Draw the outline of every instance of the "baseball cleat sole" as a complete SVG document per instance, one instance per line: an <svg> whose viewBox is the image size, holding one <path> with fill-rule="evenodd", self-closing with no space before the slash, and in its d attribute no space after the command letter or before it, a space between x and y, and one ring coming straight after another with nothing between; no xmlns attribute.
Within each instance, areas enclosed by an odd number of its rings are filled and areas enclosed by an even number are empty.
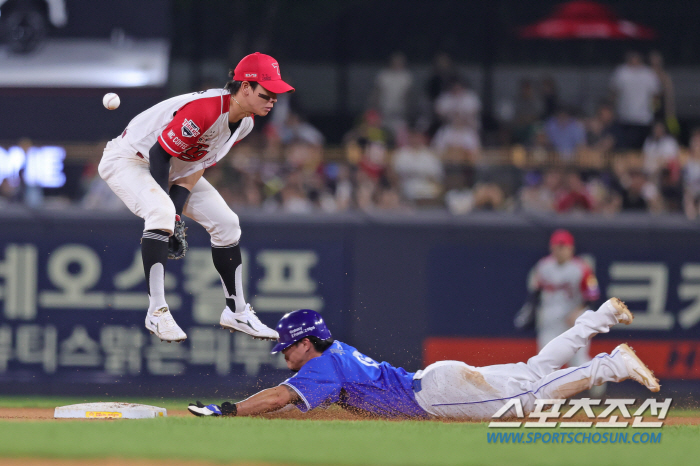
<svg viewBox="0 0 700 466"><path fill-rule="evenodd" d="M634 315L628 308L626 304L618 298L614 297L610 299L610 301L615 310L615 315L618 321L623 324L628 325L632 323L634 319Z"/></svg>
<svg viewBox="0 0 700 466"><path fill-rule="evenodd" d="M643 385L651 391L657 393L660 389L660 384L658 379L654 375L653 371L649 369L630 346L626 344L622 344L617 347L622 354L622 358L630 373L630 378Z"/></svg>
<svg viewBox="0 0 700 466"><path fill-rule="evenodd" d="M182 343L187 339L185 338L186 339L174 340L170 340L160 339L161 342L166 342L171 343L173 342ZM155 334L154 332L149 330L150 335L154 335Z"/></svg>
<svg viewBox="0 0 700 466"><path fill-rule="evenodd" d="M256 340L267 341L276 341L279 339L275 338L270 338L255 336L249 334L241 331L232 327L221 324L220 323L221 328L227 330L229 330L232 334L236 332L239 332L249 336L254 339Z"/></svg>

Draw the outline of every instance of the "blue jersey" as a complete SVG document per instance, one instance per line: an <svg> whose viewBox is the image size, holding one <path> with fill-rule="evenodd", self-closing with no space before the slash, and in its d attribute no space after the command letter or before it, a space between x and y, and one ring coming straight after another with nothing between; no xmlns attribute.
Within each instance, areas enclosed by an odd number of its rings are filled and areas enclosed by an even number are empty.
<svg viewBox="0 0 700 466"><path fill-rule="evenodd" d="M320 356L309 360L296 375L282 383L291 387L297 392L302 400L295 405L303 412L321 406L325 407L336 402L344 408L354 408L383 417L429 417L427 413L416 402L413 390L413 373L408 373L402 368L396 368L385 362L379 363L359 352L349 345L337 341Z"/></svg>

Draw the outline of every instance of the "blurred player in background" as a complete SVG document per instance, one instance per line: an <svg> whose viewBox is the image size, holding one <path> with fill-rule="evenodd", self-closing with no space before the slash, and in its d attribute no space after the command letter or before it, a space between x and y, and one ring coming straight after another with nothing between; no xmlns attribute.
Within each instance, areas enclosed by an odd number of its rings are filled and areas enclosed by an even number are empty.
<svg viewBox="0 0 700 466"><path fill-rule="evenodd" d="M611 298L596 311L588 310L578 318L574 326L553 340L537 355L525 362L479 367L475 367L459 361L439 361L413 374L384 362L379 363L348 345L333 339L320 314L311 310L297 310L282 317L277 326L280 337L272 352L283 352L288 368L297 373L276 387L264 390L238 403L211 404L206 406L202 402L191 403L187 410L198 416L249 416L277 410L292 404L303 412L335 403L357 414L387 418L428 418L489 419L511 399L519 399L525 416L533 410L537 399L565 399L591 387L610 381L618 382L631 378L655 392L660 390L658 381L627 344L618 345L610 354L602 353L584 367L560 368L596 334L608 332L617 323L630 324L634 316L618 298ZM516 414L512 408L507 414Z"/></svg>
<svg viewBox="0 0 700 466"><path fill-rule="evenodd" d="M204 171L226 155L234 144L250 133L254 124L254 115L265 116L271 111L279 93L294 92L293 88L281 79L280 68L276 60L268 55L257 53L245 56L230 74L232 78L223 89L214 89L177 96L166 100L144 111L131 120L122 134L107 144L99 166L99 174L132 212L145 220L141 248L149 298L149 305L145 323L146 328L164 341L184 341L188 336L175 322L165 301L164 288L164 274L167 258L182 258L187 250L182 213L200 224L210 233L213 262L221 278L226 304L220 320L222 326L233 331L240 331L260 339L278 339L278 333L262 324L243 296L239 240L241 235L238 216L230 209L222 197L202 175Z"/></svg>
<svg viewBox="0 0 700 466"><path fill-rule="evenodd" d="M598 282L589 265L583 260L574 256L575 246L573 235L568 230L559 229L552 234L550 240L550 250L551 254L541 259L536 265L529 284L530 293L527 301L516 316L514 321L516 328L523 329L534 326L537 331L538 350L542 349L553 339L570 328L585 309L590 309L600 297ZM573 366L580 366L590 361L589 343L576 353L569 363Z"/></svg>

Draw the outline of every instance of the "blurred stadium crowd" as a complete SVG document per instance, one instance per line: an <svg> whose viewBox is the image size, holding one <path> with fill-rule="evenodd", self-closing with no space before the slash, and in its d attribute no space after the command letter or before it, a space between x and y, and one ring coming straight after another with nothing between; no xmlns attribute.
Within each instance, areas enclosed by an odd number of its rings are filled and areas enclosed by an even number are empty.
<svg viewBox="0 0 700 466"><path fill-rule="evenodd" d="M556 80L545 75L538 79L522 78L516 99L500 101L495 113L495 130L484 131L481 98L446 53L436 55L430 79L419 83L402 53L396 52L378 74L365 108L339 145L327 145L323 134L305 119L293 95L281 95L270 117L256 120L257 129L216 166L207 170L206 175L233 208L294 213L361 211L408 211L440 209L459 215L482 210L552 213L588 212L611 215L623 211L684 214L689 218L697 218L700 198L700 128L689 131L683 139L675 113L673 83L657 51L645 56L631 51L610 76L609 94L599 96L594 114L584 114L559 99ZM82 161L78 193L70 196L49 196L36 186L25 186L21 177L5 178L0 186L0 205L15 204L54 206L79 205L86 209L118 210L125 208L96 174L101 148ZM29 140L18 145L32 145Z"/></svg>

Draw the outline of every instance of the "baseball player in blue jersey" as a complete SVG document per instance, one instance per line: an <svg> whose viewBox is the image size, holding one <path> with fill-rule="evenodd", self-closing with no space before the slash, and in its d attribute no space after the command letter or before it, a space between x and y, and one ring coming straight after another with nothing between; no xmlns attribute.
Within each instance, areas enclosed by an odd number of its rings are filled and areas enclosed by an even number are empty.
<svg viewBox="0 0 700 466"><path fill-rule="evenodd" d="M349 345L333 339L320 314L311 310L297 310L282 317L277 326L279 341L273 348L272 353L283 352L288 368L297 373L276 387L261 391L241 402L205 405L198 401L189 405L189 411L198 416L250 416L278 410L292 403L302 412L335 404L354 412L382 418L427 418L488 419L511 399L519 398L525 415L534 409L536 399L559 399L568 398L595 385L633 379L655 392L661 388L653 374L626 344L619 345L610 354L601 353L584 366L560 369L595 334L608 332L617 323L630 324L634 317L624 303L615 297L604 303L597 311L587 311L578 318L574 326L553 340L527 362L479 367L474 367L459 361L439 361L413 374L384 362L379 363Z"/></svg>

